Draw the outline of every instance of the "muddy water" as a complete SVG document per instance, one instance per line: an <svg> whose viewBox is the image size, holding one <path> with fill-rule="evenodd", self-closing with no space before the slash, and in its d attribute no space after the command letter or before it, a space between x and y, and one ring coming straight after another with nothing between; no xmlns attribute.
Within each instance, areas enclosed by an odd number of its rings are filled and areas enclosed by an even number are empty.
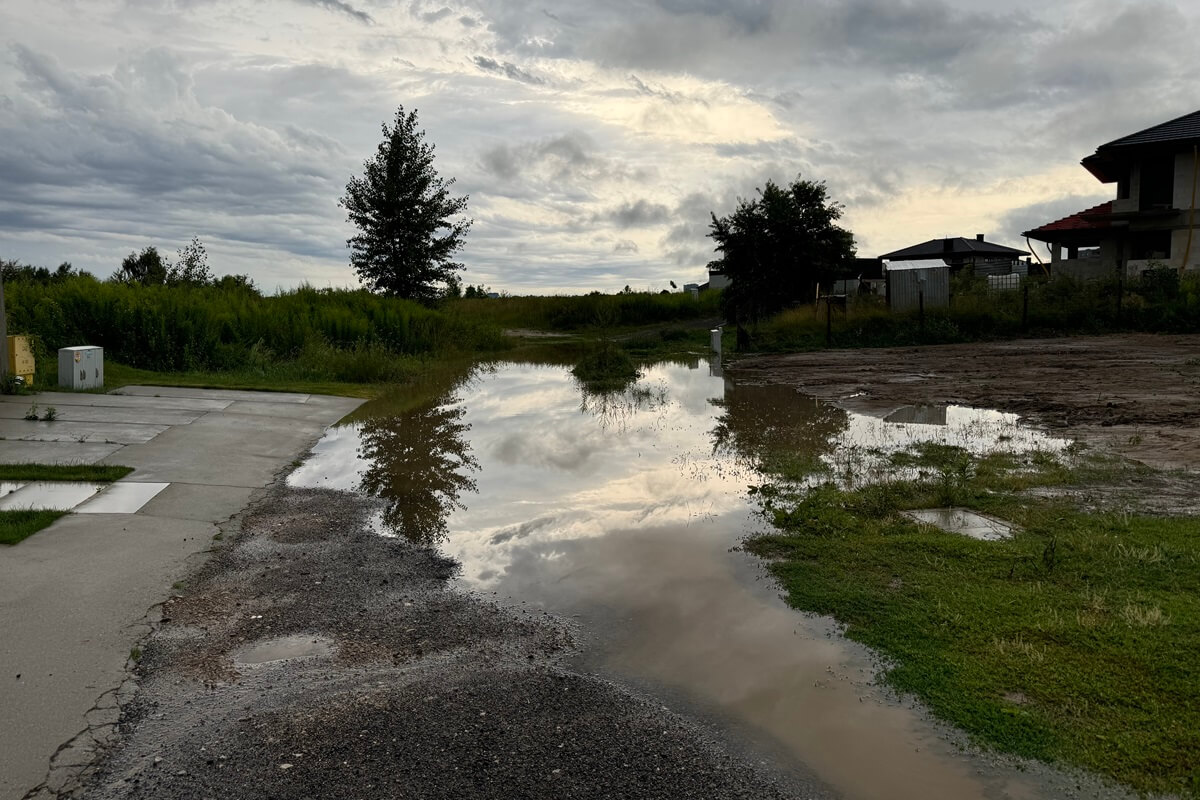
<svg viewBox="0 0 1200 800"><path fill-rule="evenodd" d="M978 756L964 754L915 708L889 697L872 682L877 666L867 651L839 636L832 622L787 608L755 559L735 550L743 536L763 527L747 497L747 487L763 481L758 467L782 446L801 462L843 473L879 465L882 452L930 439L980 450L1066 446L1018 426L1013 418L965 409L924 410L889 421L844 412L780 386L736 386L705 363L654 366L637 385L617 394L588 395L562 367L507 365L474 377L439 400L334 429L291 479L294 484L370 492L388 501L379 521L381 532L438 546L462 564L461 582L472 589L576 618L584 635L583 667L650 687L759 740L766 752L798 760L844 798L1023 797L1043 794L1031 777Z"/></svg>

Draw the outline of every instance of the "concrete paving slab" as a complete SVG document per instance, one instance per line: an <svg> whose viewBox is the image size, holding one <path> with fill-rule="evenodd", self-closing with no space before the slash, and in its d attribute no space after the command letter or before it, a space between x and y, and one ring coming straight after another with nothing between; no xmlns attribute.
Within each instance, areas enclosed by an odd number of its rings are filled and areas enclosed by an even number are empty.
<svg viewBox="0 0 1200 800"><path fill-rule="evenodd" d="M219 486L179 483L171 483L168 487L143 506L139 511L140 515L162 516L175 519L188 519L219 523L226 521L246 507L257 490L249 487Z"/></svg>
<svg viewBox="0 0 1200 800"><path fill-rule="evenodd" d="M126 676L125 667L131 648L145 629L138 628L149 608L165 599L171 583L185 576L189 557L210 547L216 527L204 522L175 520L168 526L159 518L130 515L70 515L0 555L0 705L6 723L0 731L0 798L17 799L43 779L52 752L86 726L84 715L102 693L118 686Z"/></svg>
<svg viewBox="0 0 1200 800"><path fill-rule="evenodd" d="M207 411L222 410L230 404L232 400L197 397L148 397L81 392L77 393L65 392L40 392L34 395L14 396L0 395L0 402L23 403L26 410L34 400L41 406L52 405L56 407L67 406L94 406L101 407L166 409L196 411Z"/></svg>
<svg viewBox="0 0 1200 800"><path fill-rule="evenodd" d="M7 724L0 726L0 800L15 800L43 779L52 752L86 727L86 714L101 695L116 688L125 677L126 659L146 629L140 626L148 610L168 597L171 583L187 572L190 558L206 550L220 523L242 510L252 497L320 437L322 431L361 404L362 400L320 396L231 393L214 396L201 389L167 393L149 386L143 395L44 393L36 396L39 406L53 405L102 431L107 418L112 430L135 423L139 414L165 430L147 441L126 445L84 442L10 441L0 442L0 463L94 463L101 461L135 467L134 473L108 490L130 483L170 483L135 513L72 514L14 547L0 547L0 706ZM22 396L13 407L23 411L31 400ZM2 419L12 420L12 409L6 408ZM160 418L175 413L178 424Z"/></svg>
<svg viewBox="0 0 1200 800"><path fill-rule="evenodd" d="M71 405L57 407L57 422L94 422L133 423L157 425L177 425L189 423L208 411L193 411L151 408L124 408L112 406L92 406ZM29 404L0 403L0 419L23 419L29 408Z"/></svg>
<svg viewBox="0 0 1200 800"><path fill-rule="evenodd" d="M146 443L165 430L170 426L102 421L88 422L71 422L56 420L52 422L0 419L0 438L7 440L59 442L90 442L124 444Z"/></svg>
<svg viewBox="0 0 1200 800"><path fill-rule="evenodd" d="M92 498L106 488L105 484L89 482L38 481L28 483L16 490L0 498L0 510L15 510L42 509L67 511Z"/></svg>
<svg viewBox="0 0 1200 800"><path fill-rule="evenodd" d="M300 404L308 402L312 395L308 394L283 392L269 392L242 390L202 389L183 387L168 387L131 385L112 391L113 395L142 396L176 398L198 398L235 400L264 401L274 403L295 403Z"/></svg>
<svg viewBox="0 0 1200 800"><path fill-rule="evenodd" d="M122 480L108 486L100 493L76 507L74 511L81 514L137 513L146 503L166 488L170 484L141 482Z"/></svg>
<svg viewBox="0 0 1200 800"><path fill-rule="evenodd" d="M122 449L123 445L103 443L3 441L0 445L0 463L79 464L95 464ZM120 464L120 460L117 458L108 463Z"/></svg>

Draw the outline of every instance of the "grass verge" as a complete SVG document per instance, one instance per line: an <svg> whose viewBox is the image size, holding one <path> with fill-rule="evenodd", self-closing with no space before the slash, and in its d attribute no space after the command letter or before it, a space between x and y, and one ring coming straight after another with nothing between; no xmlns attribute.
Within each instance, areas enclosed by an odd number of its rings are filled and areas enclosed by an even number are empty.
<svg viewBox="0 0 1200 800"><path fill-rule="evenodd" d="M1086 511L1065 499L1033 499L1019 491L1037 485L1075 485L1116 469L1113 464L1084 464L1076 469L1046 455L1023 461L1006 455L975 459L953 447L908 454L912 478L847 489L828 484L801 495L767 485L757 490L778 532L749 540L747 549L766 558L796 608L833 616L846 625L846 635L877 650L888 660L884 679L898 691L915 693L937 714L986 743L1023 756L1072 764L1102 773L1142 791L1200 795L1200 666L1193 654L1200 652L1200 520ZM913 522L899 511L953 503L1012 521L1021 527L1011 540L986 543Z"/></svg>
<svg viewBox="0 0 1200 800"><path fill-rule="evenodd" d="M69 481L110 482L118 480L132 472L133 468L124 466L79 464L69 465L53 465L29 463L18 463L14 464L0 464L0 480L9 481Z"/></svg>
<svg viewBox="0 0 1200 800"><path fill-rule="evenodd" d="M0 545L14 545L48 526L68 512L51 510L0 510Z"/></svg>

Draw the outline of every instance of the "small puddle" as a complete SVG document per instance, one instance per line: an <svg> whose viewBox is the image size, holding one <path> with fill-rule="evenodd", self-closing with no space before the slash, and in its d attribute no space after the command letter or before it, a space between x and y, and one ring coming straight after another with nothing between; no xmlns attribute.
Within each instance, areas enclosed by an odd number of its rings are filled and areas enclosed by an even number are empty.
<svg viewBox="0 0 1200 800"><path fill-rule="evenodd" d="M885 422L904 424L947 425L947 406L937 406L919 405L917 406L907 406L900 408L884 417Z"/></svg>
<svg viewBox="0 0 1200 800"><path fill-rule="evenodd" d="M332 641L323 637L308 635L290 635L256 643L234 652L234 662L239 665L258 665L280 661L316 657L326 657L332 655L334 646Z"/></svg>
<svg viewBox="0 0 1200 800"><path fill-rule="evenodd" d="M950 508L926 509L903 512L909 517L919 522L935 526L947 532L964 535L978 540L993 541L1010 539L1015 527L1009 523L962 508Z"/></svg>
<svg viewBox="0 0 1200 800"><path fill-rule="evenodd" d="M636 386L598 397L583 390L562 366L504 364L477 375L430 402L383 401L363 410L360 420L329 431L308 461L289 476L289 484L366 492L384 501L377 525L420 544L434 545L461 564L461 585L579 620L585 638L579 666L676 698L738 730L768 739L764 753L785 752L847 798L1011 797L1030 787L1028 776L958 750L921 712L888 696L872 680L879 666L869 651L839 636L831 619L798 613L786 605L756 559L735 549L744 536L764 526L747 498L747 487L762 482L761 465L782 448L823 477L849 468L889 469L888 454L928 440L976 451L1061 450L1069 444L1020 425L1015 415L950 406L935 412L913 412L911 423L852 413L781 386L738 385L705 361L650 367Z"/></svg>

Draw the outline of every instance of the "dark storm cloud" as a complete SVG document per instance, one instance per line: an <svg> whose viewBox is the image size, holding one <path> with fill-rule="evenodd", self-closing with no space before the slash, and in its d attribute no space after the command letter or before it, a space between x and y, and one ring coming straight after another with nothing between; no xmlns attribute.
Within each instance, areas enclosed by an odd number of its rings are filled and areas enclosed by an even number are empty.
<svg viewBox="0 0 1200 800"><path fill-rule="evenodd" d="M342 0L293 0L301 4L318 7L344 14L365 24L369 25L374 24L374 20L371 15Z"/></svg>
<svg viewBox="0 0 1200 800"><path fill-rule="evenodd" d="M557 191L591 194L591 190L598 182L633 178L642 173L617 160L598 155L595 141L585 133L574 131L559 136L511 145L498 145L484 152L480 160L481 165L489 174L507 181L523 181L554 185Z"/></svg>
<svg viewBox="0 0 1200 800"><path fill-rule="evenodd" d="M64 69L48 56L18 45L11 51L23 92L0 124L0 226L19 234L29 220L16 212L23 204L38 208L42 218L39 228L81 234L141 237L154 242L183 240L198 229L228 240L271 246L298 254L330 257L341 254L341 238L328 226L295 224L306 213L326 217L344 168L351 163L335 141L294 124L277 129L239 122L226 112L198 104L190 75L177 57L162 48L147 51L118 65L111 74L83 75Z"/></svg>
<svg viewBox="0 0 1200 800"><path fill-rule="evenodd" d="M1098 184L1099 191L1094 195L1074 195L1036 203L1013 209L1000 218L996 239L1012 241L1019 240L1023 242L1022 233L1079 212L1111 199L1111 194ZM1034 245L1044 257L1045 249L1040 243L1034 242Z"/></svg>
<svg viewBox="0 0 1200 800"><path fill-rule="evenodd" d="M627 202L605 210L593 216L593 222L607 221L622 229L649 227L667 222L670 218L670 210L666 205L649 202L643 198L633 202Z"/></svg>
<svg viewBox="0 0 1200 800"><path fill-rule="evenodd" d="M500 62L484 56L474 56L472 61L478 68L486 72L503 76L516 81L536 85L541 85L545 83L544 79L539 78L509 62Z"/></svg>

